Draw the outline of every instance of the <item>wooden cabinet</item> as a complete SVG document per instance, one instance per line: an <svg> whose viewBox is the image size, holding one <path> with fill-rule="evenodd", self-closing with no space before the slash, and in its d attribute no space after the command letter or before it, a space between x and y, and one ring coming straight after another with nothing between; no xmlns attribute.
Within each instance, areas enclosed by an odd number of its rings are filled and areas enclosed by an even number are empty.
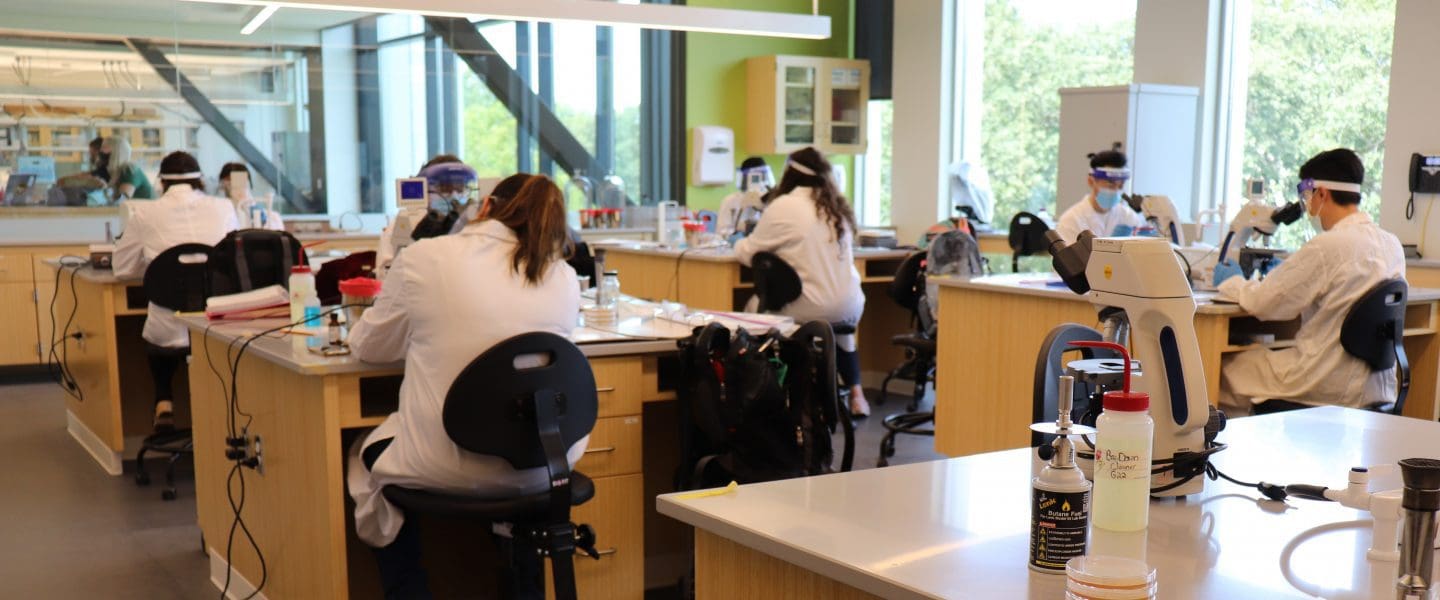
<svg viewBox="0 0 1440 600"><path fill-rule="evenodd" d="M825 153L860 154L866 150L866 113L869 96L869 61L815 57L791 56L760 56L747 60L748 122L746 149L753 154L781 154L812 146Z"/></svg>
<svg viewBox="0 0 1440 600"><path fill-rule="evenodd" d="M54 288L54 271L42 260L68 254L80 255L88 251L84 246L49 246L45 247L16 247L0 248L0 315L4 315L0 320L0 366L40 364L44 362L45 344L49 343L52 328L49 308Z"/></svg>
<svg viewBox="0 0 1440 600"><path fill-rule="evenodd" d="M4 325L0 329L0 365L38 364L40 355L36 319L35 288L32 282L0 282L0 314L4 314L3 321Z"/></svg>

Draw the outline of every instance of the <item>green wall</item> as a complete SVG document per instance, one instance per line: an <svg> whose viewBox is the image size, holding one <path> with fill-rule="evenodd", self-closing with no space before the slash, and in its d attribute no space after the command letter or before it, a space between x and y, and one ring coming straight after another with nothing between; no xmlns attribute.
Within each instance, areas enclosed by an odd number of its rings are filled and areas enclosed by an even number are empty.
<svg viewBox="0 0 1440 600"><path fill-rule="evenodd" d="M689 184L691 165L690 129L699 125L718 125L728 127L736 133L736 165L746 157L746 78L744 62L748 57L780 54L789 55L851 57L853 33L853 0L820 0L820 12L831 17L832 37L825 40L808 40L695 33L687 33L686 68L686 205L693 210L718 208L722 198L733 190L733 185L697 187ZM781 12L810 13L811 0L689 0L686 5ZM847 170L847 187L854 183L853 157L836 155L829 158ZM778 179L783 170L784 155L764 156Z"/></svg>

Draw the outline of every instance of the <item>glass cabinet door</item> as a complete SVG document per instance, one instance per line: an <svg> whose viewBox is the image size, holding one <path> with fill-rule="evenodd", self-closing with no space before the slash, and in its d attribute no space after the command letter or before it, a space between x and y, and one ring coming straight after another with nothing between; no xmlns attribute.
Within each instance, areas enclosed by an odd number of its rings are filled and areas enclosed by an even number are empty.
<svg viewBox="0 0 1440 600"><path fill-rule="evenodd" d="M861 70L857 68L838 68L829 69L831 94L830 119L830 143L836 145L856 145L861 143L862 119L864 108L861 98Z"/></svg>
<svg viewBox="0 0 1440 600"><path fill-rule="evenodd" d="M815 67L782 65L784 81L783 117L784 121L783 140L785 144L796 144L807 145L815 143L816 129L816 71Z"/></svg>

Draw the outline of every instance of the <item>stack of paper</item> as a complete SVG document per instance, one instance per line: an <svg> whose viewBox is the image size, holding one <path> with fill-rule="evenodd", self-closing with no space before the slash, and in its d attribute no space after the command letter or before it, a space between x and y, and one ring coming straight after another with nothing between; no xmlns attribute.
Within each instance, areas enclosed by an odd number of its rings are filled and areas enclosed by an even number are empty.
<svg viewBox="0 0 1440 600"><path fill-rule="evenodd" d="M289 313L289 299L287 290L278 284L249 291L227 295L211 297L206 301L206 316L212 320L240 320L275 317L287 317Z"/></svg>

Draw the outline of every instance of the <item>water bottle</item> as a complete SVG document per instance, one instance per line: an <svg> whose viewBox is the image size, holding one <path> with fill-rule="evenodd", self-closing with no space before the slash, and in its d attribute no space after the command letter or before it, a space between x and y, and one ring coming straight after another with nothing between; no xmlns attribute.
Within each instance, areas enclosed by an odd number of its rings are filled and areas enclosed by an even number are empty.
<svg viewBox="0 0 1440 600"><path fill-rule="evenodd" d="M604 271L602 282L597 291L597 305L614 315L618 317L618 310L620 295L620 282L618 276L618 271Z"/></svg>
<svg viewBox="0 0 1440 600"><path fill-rule="evenodd" d="M267 221L267 215L263 206L258 202L253 202L249 208L249 227L261 229L265 228Z"/></svg>
<svg viewBox="0 0 1440 600"><path fill-rule="evenodd" d="M308 266L301 265L292 267L291 274L289 278L290 310L291 323L298 324L303 320L306 327L319 326L320 305L314 275Z"/></svg>

